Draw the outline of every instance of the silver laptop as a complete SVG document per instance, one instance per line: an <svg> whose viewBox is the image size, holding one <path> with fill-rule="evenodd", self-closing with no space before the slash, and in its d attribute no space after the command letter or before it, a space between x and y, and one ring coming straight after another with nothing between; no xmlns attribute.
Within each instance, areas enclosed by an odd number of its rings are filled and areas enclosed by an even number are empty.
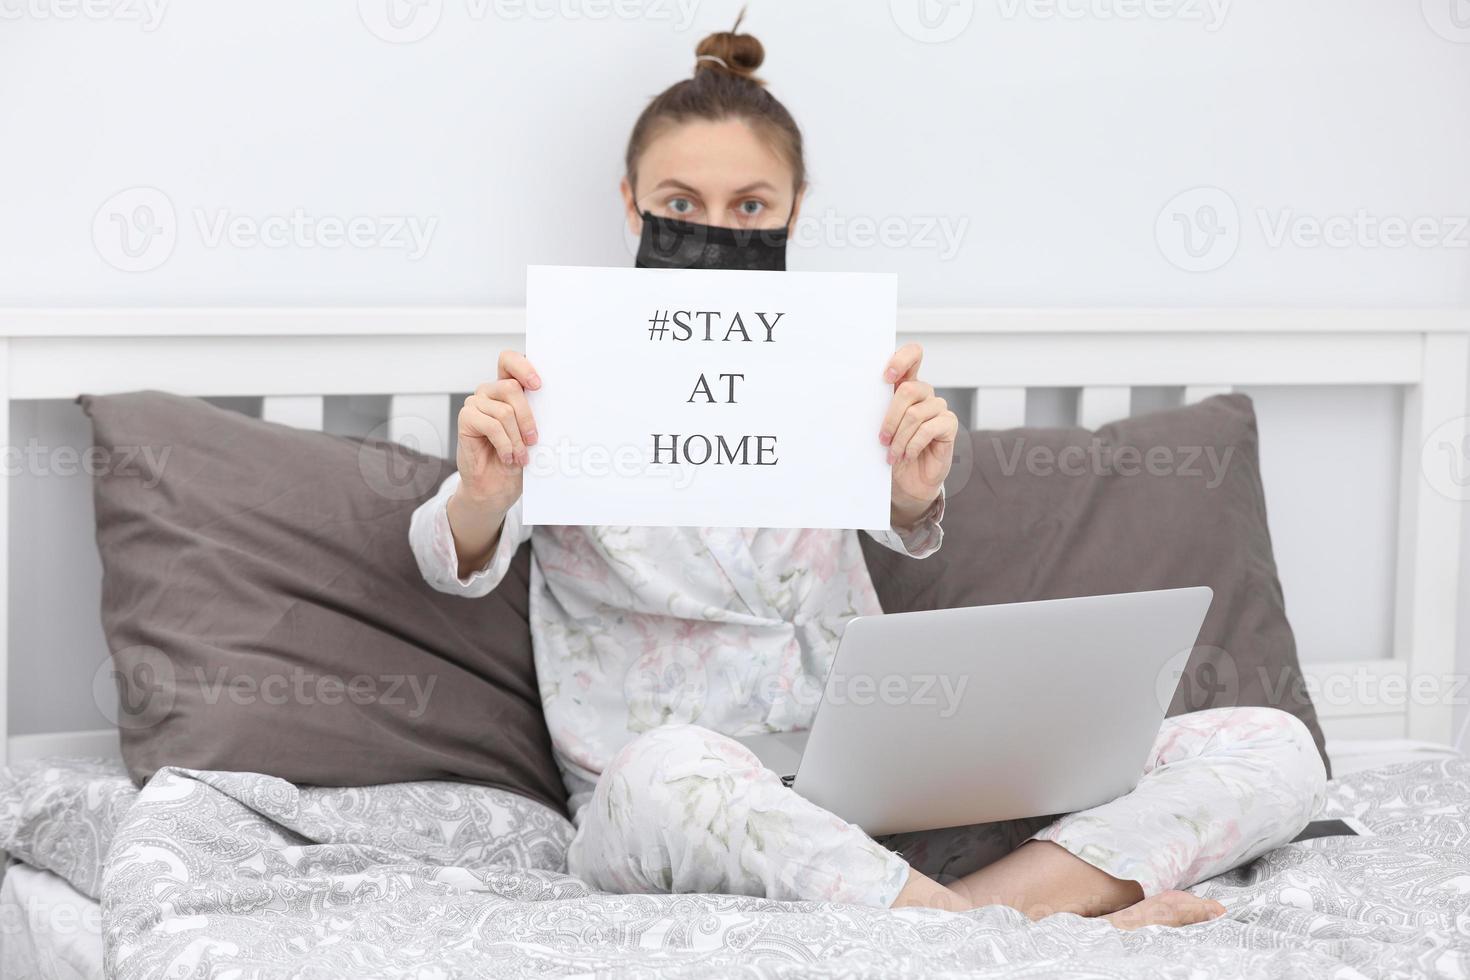
<svg viewBox="0 0 1470 980"><path fill-rule="evenodd" d="M1101 804L1129 792L1137 782L1213 596L1210 588L1192 588L862 617L847 624L810 731L739 738L801 795L874 835L1072 812Z"/></svg>

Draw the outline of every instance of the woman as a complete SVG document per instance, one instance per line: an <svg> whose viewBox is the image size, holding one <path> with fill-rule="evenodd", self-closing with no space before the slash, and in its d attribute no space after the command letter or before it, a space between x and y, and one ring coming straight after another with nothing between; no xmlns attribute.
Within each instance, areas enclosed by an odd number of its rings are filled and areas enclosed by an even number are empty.
<svg viewBox="0 0 1470 980"><path fill-rule="evenodd" d="M458 418L457 472L414 515L411 537L423 575L437 589L474 598L494 589L523 540L532 541L531 627L545 714L578 829L568 855L569 870L598 888L621 892L721 892L890 906L919 905L955 909L1005 903L1035 917L1062 910L1107 917L1117 925L1186 924L1216 917L1222 906L1176 890L1231 868L1291 839L1308 820L1323 794L1324 768L1303 724L1271 708L1214 709L1166 721L1138 788L1119 800L1079 814L891 837L881 843L797 795L729 736L808 728L816 705L794 692L820 688L847 620L881 612L854 531L697 528L525 527L520 520L521 473L538 432L523 392L543 387L534 365L509 350L500 355L498 377L467 398ZM785 236L797 218L805 185L801 135L789 113L752 77L764 56L757 39L729 31L700 42L694 76L656 96L632 130L621 189L630 229L640 237L638 265L784 269ZM885 545L920 560L941 546L942 484L952 462L958 419L920 378L922 351L907 344L881 369L895 393L879 433L892 469L891 529L868 532Z"/></svg>

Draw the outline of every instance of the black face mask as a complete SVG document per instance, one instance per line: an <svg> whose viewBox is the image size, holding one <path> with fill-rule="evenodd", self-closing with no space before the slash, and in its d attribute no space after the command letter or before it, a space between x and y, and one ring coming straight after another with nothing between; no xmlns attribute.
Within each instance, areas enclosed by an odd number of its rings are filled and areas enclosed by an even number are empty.
<svg viewBox="0 0 1470 980"><path fill-rule="evenodd" d="M639 268L703 269L784 271L787 236L787 226L769 229L737 229L709 226L656 216L644 211L642 232L635 264Z"/></svg>

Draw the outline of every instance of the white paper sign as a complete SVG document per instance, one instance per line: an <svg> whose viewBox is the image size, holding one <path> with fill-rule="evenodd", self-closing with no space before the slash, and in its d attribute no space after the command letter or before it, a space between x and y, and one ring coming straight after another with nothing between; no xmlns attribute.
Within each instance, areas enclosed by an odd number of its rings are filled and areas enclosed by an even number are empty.
<svg viewBox="0 0 1470 980"><path fill-rule="evenodd" d="M893 390L881 377L895 346L896 276L885 274L534 267L527 269L527 355L542 379L542 388L528 394L539 432L524 478L523 519L531 524L845 528L881 528L889 525L891 473L877 435Z"/></svg>

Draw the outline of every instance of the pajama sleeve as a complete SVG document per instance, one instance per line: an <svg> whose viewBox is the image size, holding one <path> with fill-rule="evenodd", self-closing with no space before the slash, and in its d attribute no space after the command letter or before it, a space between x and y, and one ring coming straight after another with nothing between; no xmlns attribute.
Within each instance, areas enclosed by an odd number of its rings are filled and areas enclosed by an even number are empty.
<svg viewBox="0 0 1470 980"><path fill-rule="evenodd" d="M941 525L945 506L945 493L941 486L940 494L926 512L911 527L901 528L872 529L866 531L874 540L890 549L914 558L925 558L937 551L942 543L943 533Z"/></svg>
<svg viewBox="0 0 1470 980"><path fill-rule="evenodd" d="M447 503L459 486L460 476L455 472L445 480L435 495L417 508L412 516L409 533L410 544L421 573L430 586L439 591L471 598L485 596L499 584L521 544L530 538L531 527L521 521L522 508L519 499L507 512L495 551L486 565L463 579L458 575L458 559L447 515Z"/></svg>

